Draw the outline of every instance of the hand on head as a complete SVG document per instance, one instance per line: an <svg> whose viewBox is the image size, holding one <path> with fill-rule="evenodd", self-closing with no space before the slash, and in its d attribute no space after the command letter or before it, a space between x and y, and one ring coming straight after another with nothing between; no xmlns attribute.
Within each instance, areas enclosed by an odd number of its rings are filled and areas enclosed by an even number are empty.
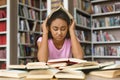
<svg viewBox="0 0 120 80"><path fill-rule="evenodd" d="M48 32L48 28L46 24L48 19L47 17L42 24L42 26L43 34L49 33Z"/></svg>
<svg viewBox="0 0 120 80"><path fill-rule="evenodd" d="M70 30L70 31L75 29L75 23L74 19L72 19L69 30Z"/></svg>

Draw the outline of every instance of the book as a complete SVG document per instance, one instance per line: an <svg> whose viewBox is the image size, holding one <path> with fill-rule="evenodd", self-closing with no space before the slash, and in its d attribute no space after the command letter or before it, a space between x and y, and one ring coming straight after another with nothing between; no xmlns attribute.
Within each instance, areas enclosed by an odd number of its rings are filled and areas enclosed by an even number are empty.
<svg viewBox="0 0 120 80"><path fill-rule="evenodd" d="M103 67L101 70L116 70L120 69L120 64L118 63L113 64L108 66Z"/></svg>
<svg viewBox="0 0 120 80"><path fill-rule="evenodd" d="M55 74L56 79L57 78L60 79L64 79L67 80L65 79L71 80L69 79L80 80L84 80L85 79L85 75L84 72L80 71L74 71L66 70L62 70L58 72Z"/></svg>
<svg viewBox="0 0 120 80"><path fill-rule="evenodd" d="M103 77L108 78L114 78L120 76L120 69L115 69L117 70L109 70L97 71L93 71L89 73L91 75Z"/></svg>
<svg viewBox="0 0 120 80"><path fill-rule="evenodd" d="M68 10L63 7L63 5L60 5L57 9L53 10L52 11L48 16L49 18L54 14L60 10L66 13L70 19L73 19L73 17L69 12Z"/></svg>
<svg viewBox="0 0 120 80"><path fill-rule="evenodd" d="M47 61L48 64L53 63L59 63L63 62L76 64L77 63L88 62L85 60L74 58L60 58L58 59L51 59Z"/></svg>
<svg viewBox="0 0 120 80"><path fill-rule="evenodd" d="M109 62L100 63L92 61L88 61L86 62L80 63L69 66L67 66L62 70L74 70L72 71L76 70L79 71L80 70L87 74L92 71L96 70L100 70L105 67L108 66L113 65L115 63L113 61Z"/></svg>
<svg viewBox="0 0 120 80"><path fill-rule="evenodd" d="M50 67L48 66L47 66L45 62L30 62L25 65L9 65L8 68L11 69L26 70L30 70L39 69L48 69Z"/></svg>
<svg viewBox="0 0 120 80"><path fill-rule="evenodd" d="M7 70L3 69L1 70L0 71L0 77L7 77L16 78L20 78L24 77L29 73L27 71L15 70Z"/></svg>
<svg viewBox="0 0 120 80"><path fill-rule="evenodd" d="M74 58L61 58L59 59L54 59L48 60L47 65L51 67L57 68L61 68L60 69L65 67L71 65L79 63L88 62L85 60Z"/></svg>
<svg viewBox="0 0 120 80"><path fill-rule="evenodd" d="M42 79L40 80L49 79L55 78L58 79L85 79L85 74L81 71L69 71L71 70L64 71L66 70L62 71L64 70L60 70L53 68L45 70L34 70L30 71L26 77L26 79L29 79L27 80L32 79L30 80L35 79Z"/></svg>

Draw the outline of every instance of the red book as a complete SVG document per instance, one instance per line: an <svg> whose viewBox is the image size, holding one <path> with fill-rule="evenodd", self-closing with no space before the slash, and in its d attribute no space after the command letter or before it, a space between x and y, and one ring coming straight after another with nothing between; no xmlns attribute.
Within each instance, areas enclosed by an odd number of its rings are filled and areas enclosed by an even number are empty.
<svg viewBox="0 0 120 80"><path fill-rule="evenodd" d="M6 43L6 35L0 35L0 45L5 45Z"/></svg>
<svg viewBox="0 0 120 80"><path fill-rule="evenodd" d="M1 65L1 69L6 69L6 63L2 63Z"/></svg>
<svg viewBox="0 0 120 80"><path fill-rule="evenodd" d="M6 18L6 10L0 10L0 18Z"/></svg>
<svg viewBox="0 0 120 80"><path fill-rule="evenodd" d="M0 22L0 33L2 31L6 31L6 22L4 21L2 22Z"/></svg>

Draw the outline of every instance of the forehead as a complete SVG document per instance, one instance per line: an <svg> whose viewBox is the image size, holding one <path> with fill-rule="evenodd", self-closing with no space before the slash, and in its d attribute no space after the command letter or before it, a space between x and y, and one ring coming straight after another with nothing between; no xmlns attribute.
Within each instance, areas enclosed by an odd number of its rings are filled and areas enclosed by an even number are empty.
<svg viewBox="0 0 120 80"><path fill-rule="evenodd" d="M59 19L54 19L56 20L52 21L51 26L62 27L62 26L65 27L66 26L67 28L67 22L65 20L61 19L57 18Z"/></svg>

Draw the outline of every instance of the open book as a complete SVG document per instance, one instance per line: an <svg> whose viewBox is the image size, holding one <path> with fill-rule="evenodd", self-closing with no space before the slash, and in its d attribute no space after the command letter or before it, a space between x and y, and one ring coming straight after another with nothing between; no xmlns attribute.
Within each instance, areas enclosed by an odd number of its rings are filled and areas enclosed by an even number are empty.
<svg viewBox="0 0 120 80"><path fill-rule="evenodd" d="M60 10L61 10L67 14L70 19L73 19L73 16L68 12L69 11L62 6L64 5L60 5L59 7L51 12L48 17L50 18L53 14Z"/></svg>
<svg viewBox="0 0 120 80"><path fill-rule="evenodd" d="M66 70L80 70L84 72L85 73L89 73L91 71L96 70L100 70L105 67L108 66L113 65L115 63L113 62L108 62L100 63L92 61L88 61L86 62L80 63L69 66L67 66L63 69Z"/></svg>
<svg viewBox="0 0 120 80"><path fill-rule="evenodd" d="M24 77L29 73L27 71L15 70L0 70L0 77L5 77L16 78L20 78Z"/></svg>
<svg viewBox="0 0 120 80"><path fill-rule="evenodd" d="M81 63L88 62L85 60L83 60L75 58L61 58L59 59L54 59L48 60L47 64L49 67L56 68L63 68L70 65Z"/></svg>
<svg viewBox="0 0 120 80"><path fill-rule="evenodd" d="M91 75L96 75L97 76L109 78L113 78L119 76L120 76L120 64L113 64L109 66L107 66L105 67L100 70L98 70L90 72ZM103 73L104 73L104 74L103 75Z"/></svg>
<svg viewBox="0 0 120 80"><path fill-rule="evenodd" d="M45 62L30 62L25 65L9 65L8 68L11 69L16 69L23 70L27 70L40 69L48 69L50 67L48 66L47 66Z"/></svg>
<svg viewBox="0 0 120 80"><path fill-rule="evenodd" d="M41 70L34 70L30 71L28 75L27 74L26 79L29 79L27 80L32 79L42 79L40 80L49 79L55 78L60 79L85 79L85 74L81 71L66 71L60 70L53 68L55 69Z"/></svg>
<svg viewBox="0 0 120 80"><path fill-rule="evenodd" d="M84 60L73 58L61 58L59 59L54 59L48 60L48 62L47 63L43 62L30 62L25 65L9 65L8 68L11 69L18 69L27 70L40 69L44 69L53 68L64 67L70 65L79 63L86 62L86 60Z"/></svg>

